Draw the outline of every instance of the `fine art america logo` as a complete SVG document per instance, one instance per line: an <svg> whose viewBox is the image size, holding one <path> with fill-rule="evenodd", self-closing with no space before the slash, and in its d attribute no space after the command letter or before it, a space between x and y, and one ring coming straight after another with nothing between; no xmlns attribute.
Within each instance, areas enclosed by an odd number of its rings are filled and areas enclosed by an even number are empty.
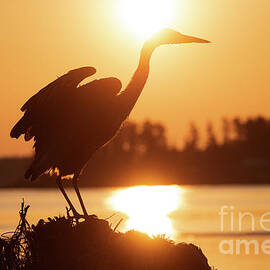
<svg viewBox="0 0 270 270"><path fill-rule="evenodd" d="M220 231L223 233L228 233L232 235L241 236L241 235L245 236L264 235L270 235L270 212L266 212L259 216L255 218L255 215L251 212L236 212L234 206L229 206L225 205L220 208L219 214L220 216ZM238 237L234 237L234 239L221 240L219 244L219 250L222 254L237 255L246 255L253 254L257 255L261 253L261 254L265 254L270 255L270 239L260 241L256 239L239 239L235 239ZM243 233L244 223L250 227L250 233ZM258 225L259 232L254 228Z"/></svg>

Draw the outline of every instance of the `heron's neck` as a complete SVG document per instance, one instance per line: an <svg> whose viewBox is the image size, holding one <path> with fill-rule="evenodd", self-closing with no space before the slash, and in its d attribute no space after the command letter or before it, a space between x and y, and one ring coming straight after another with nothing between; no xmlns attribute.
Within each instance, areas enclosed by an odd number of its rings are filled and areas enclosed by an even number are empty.
<svg viewBox="0 0 270 270"><path fill-rule="evenodd" d="M145 44L142 49L141 51L139 63L137 68L131 80L124 91L119 95L119 97L120 105L123 110L123 115L125 118L129 115L137 101L144 87L147 80L149 74L150 62L151 57L155 47L151 47L146 44Z"/></svg>

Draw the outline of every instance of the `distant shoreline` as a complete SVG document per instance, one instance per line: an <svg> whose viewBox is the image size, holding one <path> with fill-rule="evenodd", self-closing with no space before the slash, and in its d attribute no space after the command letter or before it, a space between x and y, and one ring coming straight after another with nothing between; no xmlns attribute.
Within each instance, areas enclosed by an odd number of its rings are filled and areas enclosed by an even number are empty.
<svg viewBox="0 0 270 270"><path fill-rule="evenodd" d="M201 187L199 188L206 187L222 187L226 188L233 187L240 187L238 188L247 187L256 187L256 186L260 187L264 186L266 187L270 187L270 184L261 183L247 184L240 184L236 183L228 184L220 184L216 183L218 184L169 184L165 185L161 184L149 184L131 185L111 186L82 186L81 189L90 189L95 188L93 189L98 189L127 188L135 186L170 186L191 187ZM58 189L57 185L53 186L16 186L0 187L0 190L3 189L50 189L48 190L54 189ZM67 190L68 189L72 187L67 186ZM69 180L65 181L68 182Z"/></svg>

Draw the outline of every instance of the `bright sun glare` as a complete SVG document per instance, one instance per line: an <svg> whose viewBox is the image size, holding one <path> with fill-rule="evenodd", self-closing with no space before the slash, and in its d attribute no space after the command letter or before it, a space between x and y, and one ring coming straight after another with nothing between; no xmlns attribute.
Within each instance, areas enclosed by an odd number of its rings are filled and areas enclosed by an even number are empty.
<svg viewBox="0 0 270 270"><path fill-rule="evenodd" d="M120 0L120 14L123 20L123 22L128 28L130 30L132 29L136 34L143 38L147 38L154 33L164 27L168 27L172 21L174 7L173 2L175 0Z"/></svg>
<svg viewBox="0 0 270 270"><path fill-rule="evenodd" d="M132 229L147 233L149 235L165 234L170 237L173 233L173 228L170 219L168 215L179 207L181 200L181 194L183 190L177 186L139 186L135 187L127 188L119 191L110 199L109 203L113 206L115 210L120 211L128 215L129 218L126 225L127 231Z"/></svg>

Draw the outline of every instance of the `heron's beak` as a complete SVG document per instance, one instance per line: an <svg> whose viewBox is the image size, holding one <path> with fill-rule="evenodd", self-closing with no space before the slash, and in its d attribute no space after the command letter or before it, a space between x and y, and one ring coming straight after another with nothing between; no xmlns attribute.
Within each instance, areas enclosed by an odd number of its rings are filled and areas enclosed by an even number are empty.
<svg viewBox="0 0 270 270"><path fill-rule="evenodd" d="M211 43L210 41L203 39L191 36L185 35L179 33L179 43Z"/></svg>

